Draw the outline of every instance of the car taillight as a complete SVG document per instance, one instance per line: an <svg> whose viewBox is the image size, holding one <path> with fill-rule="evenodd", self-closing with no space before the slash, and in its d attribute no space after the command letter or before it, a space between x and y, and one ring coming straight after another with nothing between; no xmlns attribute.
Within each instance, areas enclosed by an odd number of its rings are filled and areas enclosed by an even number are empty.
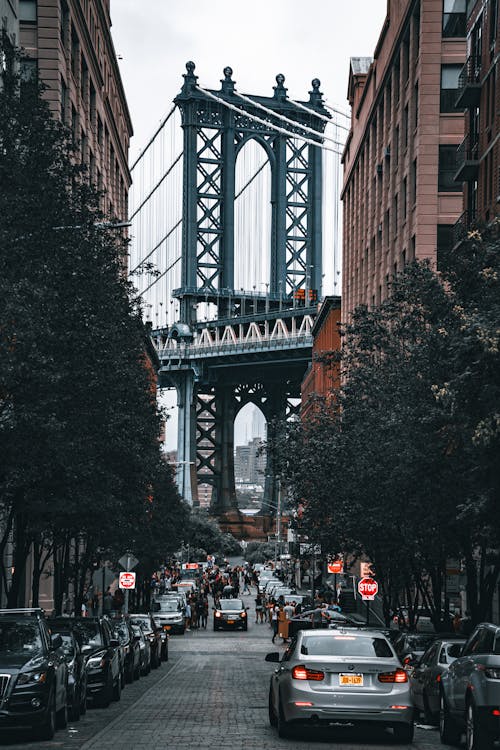
<svg viewBox="0 0 500 750"><path fill-rule="evenodd" d="M299 680L322 681L324 678L324 672L317 670L312 670L305 667L301 665L302 666L297 666L292 669L292 678Z"/></svg>
<svg viewBox="0 0 500 750"><path fill-rule="evenodd" d="M383 683L404 683L408 681L408 677L407 672L401 669L398 669L393 672L378 673L378 680Z"/></svg>

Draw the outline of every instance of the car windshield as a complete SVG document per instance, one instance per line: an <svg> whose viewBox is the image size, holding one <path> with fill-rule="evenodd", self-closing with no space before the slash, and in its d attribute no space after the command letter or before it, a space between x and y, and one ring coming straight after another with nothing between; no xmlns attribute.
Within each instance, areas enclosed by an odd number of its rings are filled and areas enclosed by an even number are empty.
<svg viewBox="0 0 500 750"><path fill-rule="evenodd" d="M244 609L244 606L241 600L235 599L220 599L220 609L225 610L235 611Z"/></svg>
<svg viewBox="0 0 500 750"><path fill-rule="evenodd" d="M340 635L332 637L317 636L308 636L304 638L301 648L301 653L305 655L316 656L331 656L366 657L389 658L393 656L390 646L384 638L349 635Z"/></svg>
<svg viewBox="0 0 500 750"><path fill-rule="evenodd" d="M100 646L104 645L103 643L102 634L98 624L93 622L80 622L79 627L81 632L83 644L91 646Z"/></svg>
<svg viewBox="0 0 500 750"><path fill-rule="evenodd" d="M179 609L179 601L176 599L172 599L168 600L163 600L158 602L159 606L159 611L164 612L177 612Z"/></svg>
<svg viewBox="0 0 500 750"><path fill-rule="evenodd" d="M150 619L147 617L142 618L138 617L134 617L134 623L136 623L140 625L144 631L151 631L152 629Z"/></svg>
<svg viewBox="0 0 500 750"><path fill-rule="evenodd" d="M139 624L132 623L132 629L135 636L139 636L142 640L143 636L143 632Z"/></svg>
<svg viewBox="0 0 500 750"><path fill-rule="evenodd" d="M425 651L428 647L435 639L435 637L427 635L427 636L415 634L416 635L409 635L407 638L408 647L414 650L421 651Z"/></svg>
<svg viewBox="0 0 500 750"><path fill-rule="evenodd" d="M37 624L24 622L4 620L3 617L0 621L0 656L21 656L29 659L43 654L43 646L39 629Z"/></svg>

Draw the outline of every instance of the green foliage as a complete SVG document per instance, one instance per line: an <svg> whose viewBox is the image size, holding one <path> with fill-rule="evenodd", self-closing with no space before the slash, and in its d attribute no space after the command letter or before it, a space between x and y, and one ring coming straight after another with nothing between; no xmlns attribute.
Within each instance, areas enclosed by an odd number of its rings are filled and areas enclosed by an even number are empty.
<svg viewBox="0 0 500 750"><path fill-rule="evenodd" d="M0 556L12 527L16 532L16 576L10 594L14 602L29 545L37 537L68 548L68 540L78 538L86 550L80 564L88 564L98 551L113 550L120 554L134 543L158 555L161 542L156 533L161 528L164 547L175 548L178 539L177 518L180 503L172 478L159 456L160 419L146 357L146 338L134 292L123 271L128 244L121 234L102 225L104 218L99 209L99 195L90 184L64 127L52 117L38 82L20 84L15 76L6 75L0 98L0 366Z"/></svg>
<svg viewBox="0 0 500 750"><path fill-rule="evenodd" d="M245 551L245 560L251 564L264 563L274 559L275 549L274 543L264 542L249 542Z"/></svg>
<svg viewBox="0 0 500 750"><path fill-rule="evenodd" d="M222 556L237 555L241 554L241 547L239 543L231 534L222 532L216 520L209 517L208 513L202 509L193 509L187 523L184 532L184 545L190 545L190 557L192 561L196 561L200 559L205 559L207 554L214 554L219 557Z"/></svg>
<svg viewBox="0 0 500 750"><path fill-rule="evenodd" d="M389 298L376 308L359 307L344 329L344 346L342 354L343 386L333 408L325 404L307 424L285 425L275 447L281 471L289 483L296 502L303 501L307 510L299 523L302 531L332 553L363 553L373 561L382 588L386 613L412 591L430 608L437 625L440 617L447 558L462 557L467 564L469 604L476 620L486 615L499 571L498 553L500 465L498 461L500 425L499 333L500 309L498 223L474 234L450 257L446 275L437 275L427 263L411 263L393 280Z"/></svg>

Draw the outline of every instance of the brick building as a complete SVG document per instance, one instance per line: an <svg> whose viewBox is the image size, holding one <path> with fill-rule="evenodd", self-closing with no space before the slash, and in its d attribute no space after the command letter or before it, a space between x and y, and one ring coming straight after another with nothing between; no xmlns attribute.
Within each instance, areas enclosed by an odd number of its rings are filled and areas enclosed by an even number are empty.
<svg viewBox="0 0 500 750"><path fill-rule="evenodd" d="M132 126L111 35L110 0L19 0L20 42L25 55L22 64L23 75L29 75L30 71L37 69L41 79L48 87L46 95L54 116L58 117L71 129L74 142L79 145L82 162L87 165L90 179L104 193L102 209L110 219L127 220L127 196L131 181L128 165L128 152Z"/></svg>
<svg viewBox="0 0 500 750"><path fill-rule="evenodd" d="M460 73L465 60L466 0L388 0L387 15L373 57L352 57L349 71L348 98L352 108L351 128L344 151L344 182L342 195L344 206L343 292L342 301L344 319L358 304L377 305L386 295L391 276L414 258L436 261L443 243L448 242L451 228L462 213L461 183L455 182L456 149L463 139L463 116L454 108Z"/></svg>
<svg viewBox="0 0 500 750"><path fill-rule="evenodd" d="M341 313L340 298L336 296L326 296L320 308L312 330L313 342L312 361L303 380L301 388L301 419L306 420L314 411L315 407L323 403L322 399L329 399L334 389L338 388L340 381L340 364L329 358L321 359L321 355L340 351L340 332L339 328Z"/></svg>
<svg viewBox="0 0 500 750"><path fill-rule="evenodd" d="M465 137L457 152L457 168L456 179L464 183L464 212L454 228L452 242L458 242L476 222L489 222L500 214L500 0L467 0L467 59L459 77L459 87L456 102L457 111L465 111Z"/></svg>

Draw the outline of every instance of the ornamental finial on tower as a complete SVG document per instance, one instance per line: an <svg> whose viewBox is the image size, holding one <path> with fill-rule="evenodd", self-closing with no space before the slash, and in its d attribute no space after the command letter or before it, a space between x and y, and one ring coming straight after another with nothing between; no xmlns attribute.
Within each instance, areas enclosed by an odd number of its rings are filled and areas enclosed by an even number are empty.
<svg viewBox="0 0 500 750"><path fill-rule="evenodd" d="M277 85L273 87L274 91L274 98L280 100L286 100L287 96L287 88L283 85L285 81L285 76L282 74L277 74L276 79Z"/></svg>
<svg viewBox="0 0 500 750"><path fill-rule="evenodd" d="M320 87L321 83L319 79L317 78L312 80L312 89L309 93L310 96L309 101L310 103L316 106L323 106L323 101L322 94L320 91Z"/></svg>
<svg viewBox="0 0 500 750"><path fill-rule="evenodd" d="M186 64L187 73L183 75L184 80L184 84L182 88L182 93L185 94L191 93L197 85L198 77L194 73L195 67L195 63L189 60Z"/></svg>
<svg viewBox="0 0 500 750"><path fill-rule="evenodd" d="M224 75L224 79L221 79L221 91L224 93L234 93L235 83L232 79L233 70L230 66L226 66L223 71Z"/></svg>

